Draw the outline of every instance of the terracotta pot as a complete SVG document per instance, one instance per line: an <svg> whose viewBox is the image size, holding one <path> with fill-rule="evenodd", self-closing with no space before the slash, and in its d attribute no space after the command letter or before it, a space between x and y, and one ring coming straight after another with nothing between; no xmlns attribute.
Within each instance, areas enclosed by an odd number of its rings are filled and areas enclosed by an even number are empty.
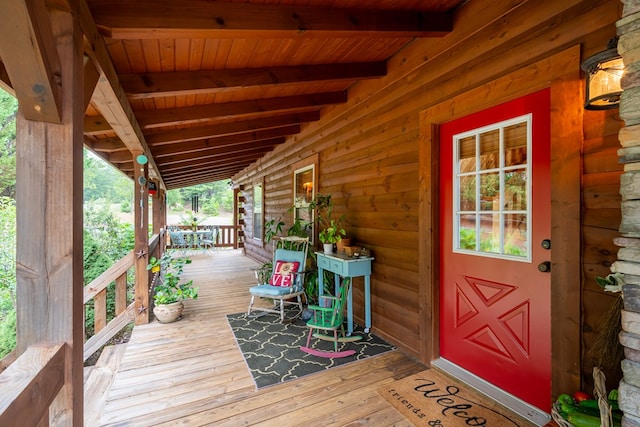
<svg viewBox="0 0 640 427"><path fill-rule="evenodd" d="M341 240L336 243L336 248L338 253L342 253L345 252L345 247L347 247L351 246L351 238L342 238Z"/></svg>
<svg viewBox="0 0 640 427"><path fill-rule="evenodd" d="M178 302L167 304L162 304L154 306L153 312L157 320L161 323L170 323L179 320L182 314L184 306L182 302L178 300Z"/></svg>

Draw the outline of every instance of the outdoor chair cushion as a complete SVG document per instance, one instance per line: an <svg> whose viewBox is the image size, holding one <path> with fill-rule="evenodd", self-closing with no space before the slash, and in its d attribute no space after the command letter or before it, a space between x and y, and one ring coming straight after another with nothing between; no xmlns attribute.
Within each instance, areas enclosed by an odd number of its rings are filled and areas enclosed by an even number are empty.
<svg viewBox="0 0 640 427"><path fill-rule="evenodd" d="M264 284L251 287L249 291L252 295L270 297L274 297L286 295L294 292L293 288L289 287L268 285L269 284Z"/></svg>
<svg viewBox="0 0 640 427"><path fill-rule="evenodd" d="M269 284L273 286L290 287L292 286L293 279L300 265L300 263L296 261L291 262L279 260L277 260L274 267L272 275L270 279Z"/></svg>

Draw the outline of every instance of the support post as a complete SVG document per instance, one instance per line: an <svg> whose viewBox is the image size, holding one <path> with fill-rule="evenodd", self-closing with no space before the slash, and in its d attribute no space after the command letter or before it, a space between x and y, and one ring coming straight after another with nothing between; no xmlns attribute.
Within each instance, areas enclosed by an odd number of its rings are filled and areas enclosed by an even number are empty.
<svg viewBox="0 0 640 427"><path fill-rule="evenodd" d="M83 84L82 35L71 13L52 9L50 16L54 41L61 64L60 85L62 89L61 120L59 124L27 120L22 112L24 107L21 101L17 121L16 167L17 235L17 353L22 354L33 345L64 342L67 347L64 359L64 385L51 406L49 419L59 425L83 425L83 187Z"/></svg>

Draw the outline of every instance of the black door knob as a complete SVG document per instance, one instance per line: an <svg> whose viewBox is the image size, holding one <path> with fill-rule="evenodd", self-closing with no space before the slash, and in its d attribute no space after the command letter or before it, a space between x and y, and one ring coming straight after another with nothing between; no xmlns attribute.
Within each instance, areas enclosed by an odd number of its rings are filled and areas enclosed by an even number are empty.
<svg viewBox="0 0 640 427"><path fill-rule="evenodd" d="M549 239L543 239L541 243L542 248L549 250L551 247L551 240Z"/></svg>
<svg viewBox="0 0 640 427"><path fill-rule="evenodd" d="M542 272L550 272L551 268L551 264L550 261L544 261L538 265L538 270Z"/></svg>

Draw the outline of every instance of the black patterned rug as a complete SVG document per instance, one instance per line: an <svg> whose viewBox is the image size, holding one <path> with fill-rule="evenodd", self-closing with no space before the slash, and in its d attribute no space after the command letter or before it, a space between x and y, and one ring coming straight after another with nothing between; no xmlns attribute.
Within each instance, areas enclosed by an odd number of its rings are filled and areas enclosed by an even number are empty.
<svg viewBox="0 0 640 427"><path fill-rule="evenodd" d="M255 382L257 388L263 387L295 379L330 368L342 365L394 350L393 346L371 333L365 333L355 324L353 335L362 336L362 340L338 344L338 351L355 350L355 355L339 358L323 358L303 352L300 347L305 346L309 329L300 318L291 323L281 324L278 317L270 315L255 318L247 317L245 313L227 315L227 319ZM321 351L335 351L333 342L312 338L310 348Z"/></svg>

